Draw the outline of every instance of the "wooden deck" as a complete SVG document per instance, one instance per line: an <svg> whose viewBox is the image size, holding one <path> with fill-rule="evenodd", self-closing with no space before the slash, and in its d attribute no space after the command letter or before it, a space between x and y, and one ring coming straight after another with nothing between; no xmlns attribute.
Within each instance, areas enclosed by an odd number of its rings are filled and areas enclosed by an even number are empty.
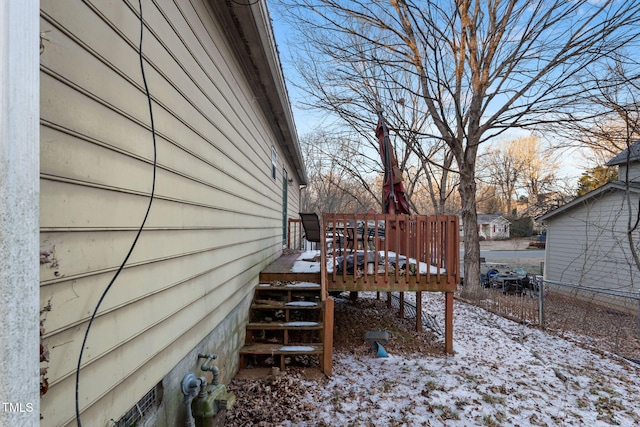
<svg viewBox="0 0 640 427"><path fill-rule="evenodd" d="M260 283L267 283L275 281L302 282L321 283L321 272L319 271L301 272L295 273L291 271L295 262L302 252L298 252L294 253L288 253L282 255L262 271L259 276Z"/></svg>
<svg viewBox="0 0 640 427"><path fill-rule="evenodd" d="M333 301L328 292L341 291L407 292L414 291L444 292L445 296L445 352L453 354L453 295L460 281L459 246L459 219L455 216L433 216L334 214L323 214L321 228L326 231L327 240L323 242L320 259L320 270L316 265L307 272L292 272L292 268L302 252L291 252L282 255L260 273L260 283L277 281L321 283L321 293L325 308L323 372L331 372L331 352L333 336ZM422 330L421 316L416 316L416 330ZM349 266L345 256L355 256L357 261ZM417 302L419 311L421 299L418 293ZM329 272L328 263L332 263L334 269ZM363 258L363 263L358 262L359 253Z"/></svg>

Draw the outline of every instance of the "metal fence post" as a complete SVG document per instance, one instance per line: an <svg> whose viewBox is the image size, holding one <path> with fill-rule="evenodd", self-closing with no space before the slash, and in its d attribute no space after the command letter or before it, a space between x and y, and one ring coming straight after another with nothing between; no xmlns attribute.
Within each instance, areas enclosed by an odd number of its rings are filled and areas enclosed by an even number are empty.
<svg viewBox="0 0 640 427"><path fill-rule="evenodd" d="M545 279L541 278L537 280L539 280L538 288L539 314L539 319L540 329L544 329L545 325L544 316L544 280Z"/></svg>

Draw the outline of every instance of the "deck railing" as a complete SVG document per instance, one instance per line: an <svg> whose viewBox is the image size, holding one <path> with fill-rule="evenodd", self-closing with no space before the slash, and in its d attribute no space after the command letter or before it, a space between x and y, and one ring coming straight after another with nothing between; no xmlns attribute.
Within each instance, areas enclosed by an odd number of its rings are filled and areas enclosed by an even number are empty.
<svg viewBox="0 0 640 427"><path fill-rule="evenodd" d="M296 250L305 249L305 242L303 232L302 221L297 218L288 218L287 227L287 248Z"/></svg>
<svg viewBox="0 0 640 427"><path fill-rule="evenodd" d="M322 219L323 228L326 232L326 240L321 269L327 290L364 291L455 291L459 280L459 221L457 216L435 216L368 214L323 214Z"/></svg>

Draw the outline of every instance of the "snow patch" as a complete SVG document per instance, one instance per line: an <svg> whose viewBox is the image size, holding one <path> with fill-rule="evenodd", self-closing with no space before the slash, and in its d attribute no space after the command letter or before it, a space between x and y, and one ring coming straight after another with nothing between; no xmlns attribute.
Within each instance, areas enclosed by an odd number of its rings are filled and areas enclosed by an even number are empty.
<svg viewBox="0 0 640 427"><path fill-rule="evenodd" d="M295 282L297 283L292 283L287 285L286 288L301 288L299 287L306 288L320 288L320 284L309 282Z"/></svg>
<svg viewBox="0 0 640 427"><path fill-rule="evenodd" d="M318 322L302 321L294 321L292 322L287 322L283 324L283 326L292 327L307 327L318 326Z"/></svg>
<svg viewBox="0 0 640 427"><path fill-rule="evenodd" d="M287 306L292 307L290 306L303 307L313 307L317 306L317 303L313 302L305 301L292 301L294 302L289 302L285 304Z"/></svg>
<svg viewBox="0 0 640 427"><path fill-rule="evenodd" d="M320 268L320 261L306 261L304 260L320 259L320 250L315 250L313 251L306 251L300 254L298 258L295 260L290 272L297 273L319 273L321 269Z"/></svg>
<svg viewBox="0 0 640 427"><path fill-rule="evenodd" d="M316 350L314 347L306 346L283 346L279 348L280 351L299 352L310 352Z"/></svg>
<svg viewBox="0 0 640 427"><path fill-rule="evenodd" d="M399 425L464 427L473 425L546 426L606 426L615 425L629 427L640 425L640 367L613 355L590 351L553 334L499 317L480 308L456 301L454 311L454 355L420 355L413 357L391 354L389 358L364 357L342 352L334 352L333 374L328 383L320 387L313 385L314 391L308 402L314 408L310 418L327 425ZM445 303L443 294L424 292L422 296L423 310L443 316ZM360 292L360 298L376 298L376 293ZM415 293L407 292L404 299L415 303Z"/></svg>

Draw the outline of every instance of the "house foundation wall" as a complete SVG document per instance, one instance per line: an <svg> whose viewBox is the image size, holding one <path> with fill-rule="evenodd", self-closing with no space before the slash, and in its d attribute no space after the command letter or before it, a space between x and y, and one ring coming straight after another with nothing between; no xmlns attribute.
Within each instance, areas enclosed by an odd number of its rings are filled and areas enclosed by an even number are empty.
<svg viewBox="0 0 640 427"><path fill-rule="evenodd" d="M205 376L210 382L213 375L209 372L203 373L200 368L205 359L198 359L198 354L214 354L219 357L211 363L219 367L221 383L228 384L233 378L237 372L239 364L238 353L244 343L248 318L249 309L254 293L249 293L245 299L233 309L231 313L204 339L181 360L161 381L162 399L156 411L148 415L136 425L140 427L171 427L185 425L187 417L186 407L181 389L181 382L186 374L193 373L198 377Z"/></svg>

